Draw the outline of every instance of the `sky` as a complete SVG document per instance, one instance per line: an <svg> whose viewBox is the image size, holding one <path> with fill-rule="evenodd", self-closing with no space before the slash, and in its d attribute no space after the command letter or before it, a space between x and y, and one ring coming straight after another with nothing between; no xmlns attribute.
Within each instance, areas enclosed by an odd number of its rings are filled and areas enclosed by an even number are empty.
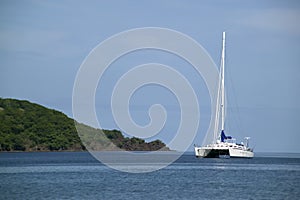
<svg viewBox="0 0 300 200"><path fill-rule="evenodd" d="M251 144L257 152L300 152L298 142L300 138L299 128L300 96L300 26L298 22L300 18L300 3L296 1L257 0L251 1L230 0L226 1L123 1L61 1L55 0L47 1L27 0L29 1L1 0L0 5L0 97L5 98L25 99L63 112L72 118L72 94L77 72L86 57L97 45L113 35L133 28L158 27L176 30L189 36L202 45L218 67L220 60L222 31L226 31L226 71L228 79L227 84L228 132L239 140L246 136L251 136ZM152 62L168 64L185 76L195 90L200 106L200 122L196 137L192 143L201 144L209 124L210 114L210 98L202 77L197 75L189 63L177 56L167 52L148 49L130 53L113 62L102 78L97 87L95 105L98 119L101 123L101 127L108 129L121 129L114 121L110 106L110 99L113 88L122 75L137 65ZM180 107L174 95L168 89L155 85L147 85L134 93L130 101L130 109L133 120L140 125L147 125L149 121L148 110L151 105L159 103L165 106L168 118L160 133L148 139L160 139L167 143L171 141L180 123Z"/></svg>

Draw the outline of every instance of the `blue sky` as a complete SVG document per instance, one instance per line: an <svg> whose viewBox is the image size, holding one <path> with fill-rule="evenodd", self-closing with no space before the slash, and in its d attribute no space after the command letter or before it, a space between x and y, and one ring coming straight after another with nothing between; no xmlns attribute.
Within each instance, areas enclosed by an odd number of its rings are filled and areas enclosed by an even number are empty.
<svg viewBox="0 0 300 200"><path fill-rule="evenodd" d="M239 122L238 128L232 128L232 134L239 139L246 135L251 136L256 151L290 152L300 152L300 147L297 142L300 138L299 125L300 71L300 26L298 22L300 18L300 3L296 1L188 1L57 1L27 1L1 0L0 5L0 97L24 99L62 111L72 117L72 91L77 71L84 59L93 48L108 37L128 29L144 27L162 27L176 30L190 36L205 48L217 65L220 61L221 39L222 30L227 32L227 45L226 66L229 79L228 85L233 88L227 97L234 102L229 124ZM198 134L194 143L201 143L208 125L209 106L209 98L203 82L183 60L165 52L147 50L127 55L113 63L97 90L96 99L97 116L105 128L118 128L113 121L109 106L109 100L111 89L120 76L134 65L151 62L166 63L184 74L196 90L203 113ZM166 125L157 138L167 142L172 138L172 133L178 128L180 112L176 99L168 90L159 87L149 86L134 94L132 102L132 116L140 124L147 124L147 110L150 104L161 102L165 105L169 113Z"/></svg>

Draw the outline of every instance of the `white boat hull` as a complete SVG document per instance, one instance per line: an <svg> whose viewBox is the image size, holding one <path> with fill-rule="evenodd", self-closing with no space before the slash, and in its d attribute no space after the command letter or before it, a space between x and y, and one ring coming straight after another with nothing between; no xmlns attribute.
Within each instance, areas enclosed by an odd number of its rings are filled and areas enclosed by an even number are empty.
<svg viewBox="0 0 300 200"><path fill-rule="evenodd" d="M209 158L220 158L226 156L230 157L231 158L252 158L254 157L254 153L252 151L244 149L240 149L232 148L228 146L220 147L209 146L207 147L196 147L194 148L196 157Z"/></svg>
<svg viewBox="0 0 300 200"><path fill-rule="evenodd" d="M230 157L243 158L252 158L254 157L254 153L252 151L244 150L237 149L231 148L229 148L229 151Z"/></svg>
<svg viewBox="0 0 300 200"><path fill-rule="evenodd" d="M196 157L207 157L211 151L213 149L211 148L207 148L195 147L195 153Z"/></svg>

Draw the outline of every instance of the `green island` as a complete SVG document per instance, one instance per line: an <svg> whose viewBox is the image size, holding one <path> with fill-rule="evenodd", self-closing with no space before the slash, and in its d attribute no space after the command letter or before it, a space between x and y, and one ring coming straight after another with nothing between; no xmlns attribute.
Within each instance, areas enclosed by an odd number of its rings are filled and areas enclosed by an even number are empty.
<svg viewBox="0 0 300 200"><path fill-rule="evenodd" d="M23 100L0 98L0 151L85 151L87 146L88 150L103 151L125 150L128 151L167 151L171 150L160 140L155 140L150 142L146 142L142 139L134 137L124 137L122 133L118 130L101 130L82 124L78 123L63 113L52 109L49 109L40 105ZM80 130L78 135L77 129Z"/></svg>

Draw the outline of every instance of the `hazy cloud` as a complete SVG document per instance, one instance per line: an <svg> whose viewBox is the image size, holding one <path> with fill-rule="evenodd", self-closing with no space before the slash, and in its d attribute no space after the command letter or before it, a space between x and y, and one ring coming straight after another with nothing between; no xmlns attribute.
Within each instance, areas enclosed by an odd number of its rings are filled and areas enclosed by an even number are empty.
<svg viewBox="0 0 300 200"><path fill-rule="evenodd" d="M300 27L299 22L300 16L300 12L299 10L289 9L281 9L275 8L277 9L268 9L257 11L256 13L244 18L237 20L238 24L266 31L275 32L279 32L296 35L300 35Z"/></svg>

